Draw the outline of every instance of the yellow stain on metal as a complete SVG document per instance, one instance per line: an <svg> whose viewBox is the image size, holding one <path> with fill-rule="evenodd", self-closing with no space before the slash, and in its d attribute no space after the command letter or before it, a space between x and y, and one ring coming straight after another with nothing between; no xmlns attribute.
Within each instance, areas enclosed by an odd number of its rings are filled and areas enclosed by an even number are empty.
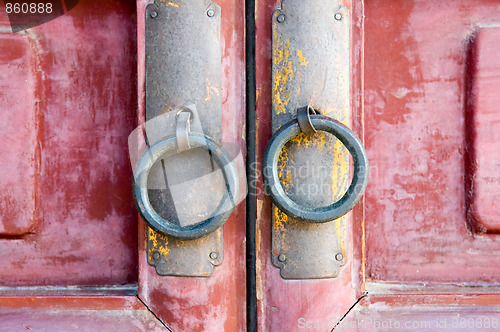
<svg viewBox="0 0 500 332"><path fill-rule="evenodd" d="M206 90L207 96L205 99L205 101L207 101L211 100L211 96L214 95L218 96L219 94L219 89L215 86L210 84L210 82L207 82L206 85Z"/></svg>
<svg viewBox="0 0 500 332"><path fill-rule="evenodd" d="M283 41L277 31L276 26L273 33L274 35L273 41L274 45L273 50L273 62L279 69L274 72L273 93L273 103L277 110L277 114L286 113L286 109L285 108L290 101L291 89L289 89L289 85L294 77L293 64L290 58L290 40ZM277 24L275 19L274 25Z"/></svg>
<svg viewBox="0 0 500 332"><path fill-rule="evenodd" d="M278 177L280 178L280 182L283 187L285 191L291 189L293 180L291 170L286 170L286 176L283 172L285 171L285 167L289 159L288 153L288 149L283 149L280 154L277 165Z"/></svg>
<svg viewBox="0 0 500 332"><path fill-rule="evenodd" d="M298 49L297 52L297 56L298 54L299 60L301 65L306 66L308 65L309 61L306 61L306 59L304 55L303 54L302 50Z"/></svg>
<svg viewBox="0 0 500 332"><path fill-rule="evenodd" d="M186 2L178 3L171 1L160 0L160 3L164 3L167 6L172 6L178 8L182 5L186 6Z"/></svg>
<svg viewBox="0 0 500 332"><path fill-rule="evenodd" d="M289 141L293 142L297 147L305 146L303 147L314 147L318 149L318 150L322 150L324 147L326 143L326 134L322 133L316 133L312 135L307 135L303 133L300 133L300 134L296 136Z"/></svg>
<svg viewBox="0 0 500 332"><path fill-rule="evenodd" d="M285 213L281 212L276 206L274 209L274 221L273 226L276 232L282 233L285 232L285 224L289 223L288 217Z"/></svg>
<svg viewBox="0 0 500 332"><path fill-rule="evenodd" d="M153 251L157 251L162 255L165 257L168 256L170 249L169 251L168 244L168 237L163 235L156 232L152 229L148 227L148 236L153 245L150 249L148 253L149 258L151 261L151 256Z"/></svg>
<svg viewBox="0 0 500 332"><path fill-rule="evenodd" d="M149 235L149 237L152 242L154 247L156 247L158 246L157 233L155 231L148 227Z"/></svg>

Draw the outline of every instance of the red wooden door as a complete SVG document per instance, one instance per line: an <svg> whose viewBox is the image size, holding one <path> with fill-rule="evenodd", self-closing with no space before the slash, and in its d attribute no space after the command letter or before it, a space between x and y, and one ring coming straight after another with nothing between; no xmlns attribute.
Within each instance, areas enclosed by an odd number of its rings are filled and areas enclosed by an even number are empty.
<svg viewBox="0 0 500 332"><path fill-rule="evenodd" d="M107 14L95 14L99 6L91 3L81 3L77 8L54 21L36 28L17 33L10 32L7 17L2 17L1 52L2 62L2 129L4 169L1 179L2 184L1 251L2 267L0 273L2 286L51 286L72 285L77 286L134 284L137 280L135 269L137 256L135 235L136 231L135 214L127 171L126 137L135 125L134 114L129 112L135 107L135 9L124 4L101 3ZM113 36L100 24L116 26ZM107 44L110 51L99 51L99 44Z"/></svg>
<svg viewBox="0 0 500 332"><path fill-rule="evenodd" d="M364 141L370 163L370 181L363 199L350 213L336 221L340 251L329 256L344 263L333 278L284 279L275 264L288 258L274 251L273 233L290 221L272 206L259 174L256 182L249 182L249 214L245 214L245 203L237 206L223 227L223 260L210 277L160 276L152 263L154 253L148 245L157 239L166 249L168 239L150 229L137 214L132 190L133 174L128 152L128 135L147 120L146 52L146 20L157 18L146 7L154 2L142 0L134 2L82 1L63 16L29 30L11 33L6 15L0 16L0 101L3 117L0 125L2 165L0 207L0 324L7 331L37 330L204 331L311 331L458 330L497 330L500 317L497 207L498 187L496 141L498 133L497 97L500 1L390 1L386 0L340 1L341 10L327 15L348 27L348 77L338 88L348 90L347 106L321 112L333 112ZM255 91L245 95L245 6L249 1L219 0L220 10L205 14L220 19L221 89L207 88L207 100L218 94L221 101L221 140L231 141L243 151L253 138L245 128L245 98L256 103L255 121L257 136L248 169L257 174L273 129L273 103L285 106L292 97L281 94L283 86L299 78L299 66L315 65L306 50L290 54L286 39L279 45L276 25L289 19L275 14L295 0L255 2ZM350 161L340 164L327 185L342 188ZM293 142L300 148L321 150L321 146L303 136ZM317 15L322 14L317 1L309 0L306 5ZM172 1L160 3L177 8L192 2ZM278 80L273 66L289 65ZM273 37L283 52L273 52ZM324 93L320 80L312 89ZM254 251L245 256L246 240ZM334 156L344 155L336 146ZM322 102L314 95L310 102Z"/></svg>
<svg viewBox="0 0 500 332"><path fill-rule="evenodd" d="M1 182L0 271L0 323L2 331L107 330L159 330L164 329L135 296L137 286L137 219L132 197L127 150L127 136L136 125L136 20L135 5L128 3L82 1L65 15L32 29L12 33L4 6L0 11L0 107L2 111L1 135L3 142L1 150L2 166Z"/></svg>
<svg viewBox="0 0 500 332"><path fill-rule="evenodd" d="M237 331L245 329L245 285L244 232L245 228L244 203L238 207L224 227L224 262L210 278L160 277L147 262L145 225L138 215L134 200L132 170L128 142L129 135L144 121L144 22L146 1L79 1L76 6L59 17L30 29L12 33L4 6L0 11L0 106L3 117L0 125L2 165L0 207L0 330L5 331L153 331L168 330L167 325L175 331ZM224 124L223 138L243 147L244 97L243 60L244 6L234 1L221 1L222 15L221 35L222 87L219 91L223 96ZM172 6L185 6L182 2L171 2Z"/></svg>
<svg viewBox="0 0 500 332"><path fill-rule="evenodd" d="M497 105L499 16L500 2L496 1L340 1L349 9L351 32L350 44L351 64L350 127L363 139L370 163L370 180L363 200L349 215L348 260L336 279L284 280L272 263L274 210L268 197L263 194L258 197L259 214L257 225L257 269L258 325L260 331L328 331L333 330L358 331L417 330L424 331L457 330L478 331L498 329L500 316L498 290L499 273L497 213L498 181L498 157L496 140L499 130ZM271 121L271 105L277 94L272 75L276 57L272 50L274 11L292 1L258 2L257 11L257 40L258 142L260 159L272 132ZM289 69L296 74L296 68Z"/></svg>
<svg viewBox="0 0 500 332"><path fill-rule="evenodd" d="M361 316L379 303L388 303L390 309L372 309L371 315L385 321L406 312L404 317L398 319L402 328L412 325L431 330L445 329L478 331L498 328L498 301L499 261L497 253L500 244L497 232L498 218L495 198L499 190L496 172L498 165L496 139L498 131L498 104L495 90L498 80L498 16L500 5L499 1L480 1L472 3L460 1L437 3L426 1L411 1L396 4L383 1L366 1L364 9L365 19L364 94L365 140L374 171L366 196L364 230L366 237L364 256L365 289L370 294L365 301L367 305L359 309ZM419 305L420 309L410 312L412 305Z"/></svg>

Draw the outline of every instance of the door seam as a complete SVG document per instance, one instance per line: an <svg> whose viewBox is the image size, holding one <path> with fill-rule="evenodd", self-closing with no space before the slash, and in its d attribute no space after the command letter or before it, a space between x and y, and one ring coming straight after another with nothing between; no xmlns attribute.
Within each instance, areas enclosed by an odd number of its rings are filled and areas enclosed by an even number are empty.
<svg viewBox="0 0 500 332"><path fill-rule="evenodd" d="M340 319L330 331L331 332L333 332L341 323L347 316L355 307L363 298L367 297L368 293L369 292L364 292L364 294L358 298L344 314Z"/></svg>
<svg viewBox="0 0 500 332"><path fill-rule="evenodd" d="M173 332L173 330L168 327L154 312L154 311L150 309L148 305L137 295L136 296L137 298L145 307L162 325L168 330L166 331Z"/></svg>

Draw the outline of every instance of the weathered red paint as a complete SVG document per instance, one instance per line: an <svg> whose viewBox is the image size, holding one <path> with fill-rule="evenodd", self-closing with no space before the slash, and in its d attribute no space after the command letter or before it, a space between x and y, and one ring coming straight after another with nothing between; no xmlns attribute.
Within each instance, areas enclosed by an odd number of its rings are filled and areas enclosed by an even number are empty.
<svg viewBox="0 0 500 332"><path fill-rule="evenodd" d="M355 301L361 281L359 277L361 262L360 257L355 256L351 228L349 238L348 261L347 265L341 268L339 277L332 279L306 280L285 280L281 278L278 268L274 267L271 261L272 210L270 201L263 188L259 186L258 191L257 250L257 279L258 325L259 331L300 331L300 320L321 320L329 323L317 331L329 331ZM271 98L272 94L271 63L272 50L271 45L272 36L271 23L273 11L279 7L281 1L270 1L266 2L258 1L257 6L256 24L257 28L256 44L257 80L257 138L257 148L258 160L261 161L264 150L271 135ZM352 99L354 122L359 121L358 108L360 104L359 95L355 95ZM359 41L352 48L355 67L358 68L360 59ZM358 219L362 214L362 205L356 211L349 216L351 222L360 223ZM343 5L348 7L354 17L353 22L357 20L358 7L352 8L350 2L344 1ZM355 27L353 40L358 40L359 27ZM360 123L353 125L360 135ZM356 85L360 83L356 81L352 84ZM356 226L356 233L360 230Z"/></svg>
<svg viewBox="0 0 500 332"><path fill-rule="evenodd" d="M32 229L37 218L36 211L37 194L36 185L36 176L39 172L39 148L36 143L37 139L39 116L36 106L37 102L35 94L36 84L35 70L36 60L32 53L29 37L17 34L0 34L0 70L2 74L0 78L0 87L3 112L0 127L0 153L2 157L2 176L0 180L1 191L0 196L0 234L8 236L18 236L26 233Z"/></svg>
<svg viewBox="0 0 500 332"><path fill-rule="evenodd" d="M494 284L500 282L500 238L494 235L473 235L467 228L464 179L472 174L466 172L464 156L468 153L465 148L468 139L465 125L466 101L466 61L469 42L478 26L498 23L500 7L496 1L471 2L467 1L442 2L428 1L392 1L372 0L366 2L364 95L365 99L365 139L371 166L370 182L366 192L366 277L375 281L436 283L449 282L464 284ZM481 149L487 149L481 142Z"/></svg>
<svg viewBox="0 0 500 332"><path fill-rule="evenodd" d="M474 294L422 294L424 295L416 294L377 295L368 296L362 299L361 305L372 305L377 304L381 306L402 306L409 307L418 305L431 307L432 306L444 306L441 310L447 307L466 306L478 306L492 307L499 306L500 302L500 294L488 294L486 289L480 290Z"/></svg>
<svg viewBox="0 0 500 332"><path fill-rule="evenodd" d="M477 296L473 299L455 295L446 297L426 296L410 297L406 296L378 297L366 297L360 303L340 324L334 331L364 331L368 332L385 331L404 331L408 330L421 331L483 331L487 330L494 331L500 329L500 313L498 304L500 303L498 296L494 297L488 296Z"/></svg>
<svg viewBox="0 0 500 332"><path fill-rule="evenodd" d="M245 224L245 208L243 202L234 211L223 227L224 239L224 260L221 266L216 267L212 276L208 278L165 277L157 275L154 267L147 263L145 224L141 222L139 229L139 296L163 322L175 331L244 331L246 327ZM221 8L222 82L222 122L223 120L222 141L237 143L244 152L246 144L244 140L245 106L244 92L245 88L244 39L244 1L222 0L216 2ZM144 11L149 1L137 0L138 34L138 82L139 108L138 115L140 124L145 118L145 66Z"/></svg>
<svg viewBox="0 0 500 332"><path fill-rule="evenodd" d="M500 115L498 111L500 100L498 89L500 82L500 31L500 27L483 27L476 30L471 43L468 62L467 111L466 135L468 140L469 170L471 174L467 174L467 180L471 182L467 193L468 197L469 222L475 231L481 233L500 233L500 207L497 203L500 199L500 180L498 173L500 166L500 155L498 151L498 142L500 138Z"/></svg>
<svg viewBox="0 0 500 332"><path fill-rule="evenodd" d="M349 331L378 331L384 328L348 326L346 322L360 320L394 320L406 317L410 320L428 320L465 318L498 319L500 299L488 285L496 282L498 276L497 239L493 236L473 236L467 228L464 185L465 169L464 150L467 139L465 129L466 59L469 39L478 25L493 23L500 10L498 3L486 1L481 4L459 3L368 1L354 1L352 5L352 128L364 135L371 165L371 176L364 205L360 203L352 212L352 253L349 259L350 276L340 285L336 285L346 271L334 282L322 281L283 281L269 260L271 225L270 202L263 196L259 197L259 218L257 232L259 256L257 267L258 272L259 330L297 330L301 327L329 331L342 314L365 289L365 277L371 282L366 287L372 293L360 301L337 329ZM271 12L279 5L278 1L266 4L259 3L257 38L257 76L259 157L263 152L270 134L270 23ZM431 287L421 283L411 286L408 282L438 283L453 280L455 285ZM465 288L462 283L478 283L486 287ZM415 197L399 197L412 192ZM392 281L395 287L380 281Z"/></svg>
<svg viewBox="0 0 500 332"><path fill-rule="evenodd" d="M369 0L343 4L350 8L352 24L352 127L361 137L364 132L371 165L371 175L365 205L359 204L351 215L349 259L338 278L326 280L283 280L271 262L271 203L258 182L257 269L258 322L260 331L297 331L301 323L322 324L318 331L328 331L363 292L365 275L370 292L345 318L337 330L371 331L386 330L384 322L431 322L433 330L446 330L437 325L457 319L500 319L498 288L488 287L499 283L498 234L473 234L467 226L468 207L477 207L475 232L496 232L494 196L497 183L487 179L496 176L485 164L472 165L484 155L493 166L497 161L493 143L497 133L490 127L497 118L495 110L499 35L496 28L476 28L497 23L500 12L498 1L457 2ZM144 121L144 8L148 1L139 0L138 4L138 112L136 103L135 14L132 4L82 1L68 14L24 34L5 35L5 17L0 17L0 67L10 75L0 78L2 86L11 80L0 99L6 106L16 89L22 89L22 101L13 105L17 116L4 121L15 125L2 127L2 138L19 138L0 148L1 155L22 151L13 157L25 174L11 168L0 176L2 186L12 180L24 181L17 201L2 197L2 221L4 238L0 240L0 278L2 286L29 285L98 285L136 282L136 213L133 207L126 139L137 119ZM224 227L224 262L210 278L159 277L146 260L144 224L139 222L139 294L153 312L176 331L245 331L245 210L241 204ZM74 296L16 297L0 297L0 318L6 330L87 330L155 331L163 328L135 296ZM220 1L222 12L224 141L238 142L244 150L244 62L243 47L244 1ZM258 157L260 161L271 132L271 16L279 1L257 2L257 77ZM363 320L381 324L351 327L349 323ZM10 219L9 208L16 210L27 208ZM31 131L14 123L28 121ZM474 180L474 186L467 187L468 179ZM8 66L18 60L19 67ZM466 330L481 330L475 325ZM479 284L485 287L462 287Z"/></svg>
<svg viewBox="0 0 500 332"><path fill-rule="evenodd" d="M1 55L2 86L8 84L0 93L0 104L2 108L2 159L5 163L0 178L2 186L2 223L10 230L16 229L30 232L22 236L10 236L0 240L0 286L57 285L93 285L133 283L137 281L137 217L131 190L131 171L127 151L127 137L135 126L136 101L136 70L135 7L133 3L106 1L80 1L76 7L67 14L45 24L17 34L9 33L5 17L1 18L0 49L10 49ZM13 89L19 89L16 103L13 99ZM10 181L14 190L5 187Z"/></svg>
<svg viewBox="0 0 500 332"><path fill-rule="evenodd" d="M42 332L61 331L133 331L137 332L154 331L165 331L164 327L144 305L135 296L119 297L95 297L58 296L54 297L0 297L0 318L2 331L38 331Z"/></svg>

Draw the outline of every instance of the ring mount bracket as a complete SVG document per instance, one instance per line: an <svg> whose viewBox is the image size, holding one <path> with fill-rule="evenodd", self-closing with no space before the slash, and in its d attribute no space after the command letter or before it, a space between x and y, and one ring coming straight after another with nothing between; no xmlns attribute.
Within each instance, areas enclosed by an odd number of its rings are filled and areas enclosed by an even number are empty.
<svg viewBox="0 0 500 332"><path fill-rule="evenodd" d="M315 117L307 105L311 105L321 114L337 120L345 124L349 123L349 14L347 8L340 6L338 1L322 0L283 0L281 7L275 11L273 18L273 101L272 118L273 132L294 121L299 129L299 135L293 138L283 149L279 157L277 166L281 184L287 196L292 200L310 208L328 206L343 196L349 184L349 154L340 142L333 136L321 131L316 132L310 120ZM273 210L272 245L272 261L284 279L313 279L338 277L341 267L347 263L347 216L328 222L311 222L289 216L274 205Z"/></svg>
<svg viewBox="0 0 500 332"><path fill-rule="evenodd" d="M204 199L195 195L180 195L174 190L186 190L184 186L173 183L184 176L190 168L190 178L195 179L189 182L204 188L224 184L221 180L221 172L215 172L211 152L203 148L191 149L190 133L202 133L220 142L222 136L221 61L220 27L221 21L221 11L218 4L194 0L185 0L177 5L170 2L157 0L152 4L148 5L145 12L146 94L146 134L148 146L151 147L168 137L175 137L180 153L164 158L153 167L149 175L148 186L157 184L157 189L166 186L167 190L153 189L148 192L151 204L163 219L171 220L184 227L195 227L197 222L196 216L217 209L218 199ZM147 262L154 267L159 275L178 276L211 276L215 267L223 262L223 232L221 227L199 238L191 239L181 238L163 233L148 225L146 230ZM168 121L159 121L168 115ZM178 217L186 214L185 218Z"/></svg>

